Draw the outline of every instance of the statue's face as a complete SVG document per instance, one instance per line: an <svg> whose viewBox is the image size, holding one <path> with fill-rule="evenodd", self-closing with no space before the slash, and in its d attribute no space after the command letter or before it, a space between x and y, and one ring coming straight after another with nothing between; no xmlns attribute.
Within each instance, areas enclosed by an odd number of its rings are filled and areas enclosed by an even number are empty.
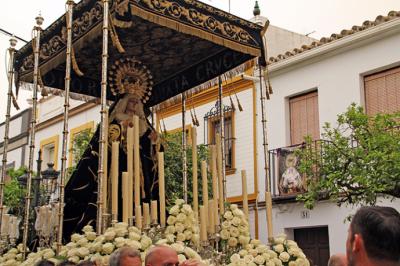
<svg viewBox="0 0 400 266"><path fill-rule="evenodd" d="M128 101L126 108L126 113L130 113L131 114L135 113L136 107L136 106L139 102L139 100L134 98L130 98Z"/></svg>

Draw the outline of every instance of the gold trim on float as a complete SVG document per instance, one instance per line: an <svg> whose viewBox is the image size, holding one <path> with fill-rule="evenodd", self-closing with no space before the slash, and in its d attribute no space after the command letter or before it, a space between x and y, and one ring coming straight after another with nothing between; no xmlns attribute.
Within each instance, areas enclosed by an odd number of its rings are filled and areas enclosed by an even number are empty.
<svg viewBox="0 0 400 266"><path fill-rule="evenodd" d="M141 18L159 25L164 26L176 31L198 37L209 41L214 43L231 49L239 52L249 54L257 57L261 56L261 52L259 49L247 46L218 36L214 34L209 33L201 29L186 25L177 21L165 17L159 16L143 9L135 5L131 4L131 15L137 16Z"/></svg>

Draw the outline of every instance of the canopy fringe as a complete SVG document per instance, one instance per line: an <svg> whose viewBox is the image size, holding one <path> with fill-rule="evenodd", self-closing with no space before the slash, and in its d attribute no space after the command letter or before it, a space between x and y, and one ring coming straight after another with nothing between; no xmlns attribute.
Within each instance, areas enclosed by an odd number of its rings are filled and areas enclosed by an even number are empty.
<svg viewBox="0 0 400 266"><path fill-rule="evenodd" d="M225 82L230 80L236 76L243 73L244 72L251 68L255 65L255 60L251 60L221 75L222 82ZM215 78L210 80L184 92L187 98L191 97L196 94L208 89L218 84L218 77ZM181 102L181 94L178 95L173 97L161 103L156 105L153 107L155 111L160 111L161 109L174 104Z"/></svg>
<svg viewBox="0 0 400 266"><path fill-rule="evenodd" d="M110 13L109 15L110 33L111 38L112 40L113 46L117 49L119 53L125 53L125 49L123 47L121 43L117 32L115 28L115 25L114 20L111 15Z"/></svg>

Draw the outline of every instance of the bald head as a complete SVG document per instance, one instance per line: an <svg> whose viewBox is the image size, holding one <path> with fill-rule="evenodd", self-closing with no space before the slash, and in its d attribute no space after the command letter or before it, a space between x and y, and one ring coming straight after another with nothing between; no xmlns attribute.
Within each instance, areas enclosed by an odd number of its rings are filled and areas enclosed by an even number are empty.
<svg viewBox="0 0 400 266"><path fill-rule="evenodd" d="M174 265L178 266L179 262L177 254L175 250L170 247L166 246L156 246L152 248L148 251L148 252L145 259L145 266L151 266Z"/></svg>
<svg viewBox="0 0 400 266"><path fill-rule="evenodd" d="M345 254L335 254L331 256L328 262L328 266L347 266L347 259Z"/></svg>

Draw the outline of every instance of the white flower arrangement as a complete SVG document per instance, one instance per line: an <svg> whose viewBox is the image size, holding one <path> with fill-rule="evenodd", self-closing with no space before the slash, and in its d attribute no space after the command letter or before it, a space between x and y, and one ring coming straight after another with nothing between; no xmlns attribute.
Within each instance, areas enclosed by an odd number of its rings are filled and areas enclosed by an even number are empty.
<svg viewBox="0 0 400 266"><path fill-rule="evenodd" d="M85 226L80 234L71 234L71 242L61 247L61 251L56 258L55 253L56 245L29 254L24 262L22 254L23 249L21 244L11 249L0 258L0 265L6 265L10 266L19 265L25 266L32 265L43 259L48 259L57 264L64 258L77 263L84 260L96 261L101 265L108 265L110 254L120 247L129 246L139 250L144 261L147 250L157 244L171 246L178 254L179 262L191 259L201 260L206 265L212 265L211 261L203 260L199 254L190 246L195 247L199 245L199 229L194 217L194 213L190 205L185 204L183 200L177 200L174 206L169 210L170 215L167 221L168 225L165 230L163 238L154 243L152 239L135 227L130 227L125 223L117 223L102 235L97 236L91 226ZM286 235L279 235L271 247L263 244L259 240L250 238L249 225L244 214L236 205L232 204L224 214L220 234L221 238L229 250L233 251L228 257L227 265L275 266L279 265L290 266L306 266L310 265L304 254L294 241L286 239Z"/></svg>

